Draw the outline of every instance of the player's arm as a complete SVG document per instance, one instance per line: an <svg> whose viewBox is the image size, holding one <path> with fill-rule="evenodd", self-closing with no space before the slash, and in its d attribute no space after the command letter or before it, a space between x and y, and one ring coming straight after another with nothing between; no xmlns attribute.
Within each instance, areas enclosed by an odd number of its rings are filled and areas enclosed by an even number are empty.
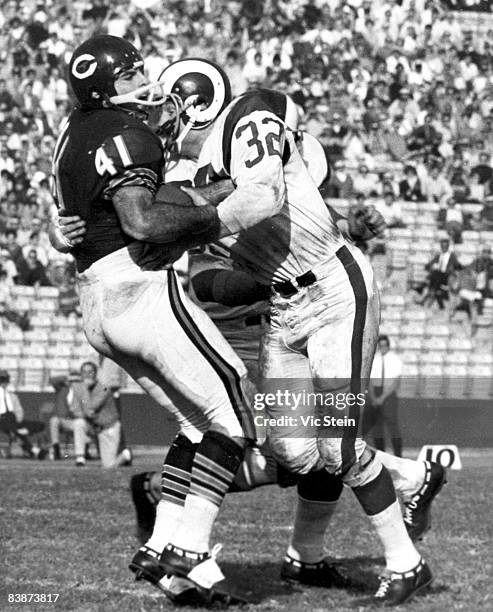
<svg viewBox="0 0 493 612"><path fill-rule="evenodd" d="M153 243L166 243L178 240L183 236L201 234L194 244L200 244L215 239L219 232L219 222L216 208L211 204L201 207L185 207L160 200L158 189L160 185L163 160L163 150L159 139L145 130L137 128L131 128L115 135L108 136L97 150L95 156L96 171L104 180L103 198L112 201L124 232L129 236L137 240Z"/></svg>
<svg viewBox="0 0 493 612"><path fill-rule="evenodd" d="M186 236L190 239L190 246L218 239L220 223L215 205L209 204L202 206L186 207L159 201L148 188L141 186L124 186L116 191L113 195L112 200L124 231L128 235L137 240L155 243L168 243Z"/></svg>
<svg viewBox="0 0 493 612"><path fill-rule="evenodd" d="M285 200L285 188L283 162L283 156L287 150L285 125L272 113L267 111L254 111L238 121L232 131L229 170L235 189L216 207L221 224L220 237L237 233L277 214L281 209ZM192 190L188 192L196 204L204 204L204 198L198 197Z"/></svg>
<svg viewBox="0 0 493 612"><path fill-rule="evenodd" d="M231 307L243 305L249 305L269 298L270 294L270 287L259 283L246 273L234 270L218 269L208 269L200 272L193 277L191 281L196 296L199 301L208 302L216 302Z"/></svg>

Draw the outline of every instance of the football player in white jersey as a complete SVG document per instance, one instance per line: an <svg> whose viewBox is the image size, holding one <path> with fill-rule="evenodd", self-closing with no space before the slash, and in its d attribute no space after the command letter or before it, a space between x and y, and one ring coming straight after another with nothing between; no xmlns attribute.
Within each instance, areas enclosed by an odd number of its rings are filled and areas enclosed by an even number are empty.
<svg viewBox="0 0 493 612"><path fill-rule="evenodd" d="M374 527L384 547L387 566L374 600L391 605L401 603L432 582L431 571L411 542L404 525L389 472L358 434L359 407L354 400L365 390L378 334L379 308L371 267L362 254L346 242L332 219L296 147L293 136L286 128L274 106L276 102L267 92L250 92L238 97L221 113L220 108L226 86L221 70L209 62L191 59L177 61L166 69L159 79L177 110L168 123L170 141L175 142L183 154L198 157L195 187L229 177L236 188L217 207L221 242L230 252L234 262L250 272L255 280L272 286L270 327L264 338L261 362L261 375L266 382L275 382L270 392L290 393L289 397L313 397L313 391L324 394L345 393L347 426L334 429L333 413L320 404L300 406L293 425L286 423L286 405L268 406L270 447L278 461L293 473L306 474L318 468L341 476L344 483L351 487ZM164 550L161 562L173 573L176 561L173 549ZM189 194L198 207L209 201L190 189Z"/></svg>

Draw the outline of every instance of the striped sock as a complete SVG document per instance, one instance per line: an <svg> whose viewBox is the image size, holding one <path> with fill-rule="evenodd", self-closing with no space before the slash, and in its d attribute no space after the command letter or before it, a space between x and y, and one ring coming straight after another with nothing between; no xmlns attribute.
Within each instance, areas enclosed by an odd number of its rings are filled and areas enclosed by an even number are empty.
<svg viewBox="0 0 493 612"><path fill-rule="evenodd" d="M204 436L196 452L193 462L190 492L186 499L182 520L175 536L171 540L171 544L179 548L200 553L208 551L210 535L216 518L225 495L229 488L241 463L245 451L230 438L218 432L209 431Z"/></svg>
<svg viewBox="0 0 493 612"><path fill-rule="evenodd" d="M185 502L190 486L191 474L196 445L192 443L184 436L179 434L175 439L165 459L163 466L161 486L161 498L156 508L156 518L152 535L145 546L161 553L172 536L179 526L183 513Z"/></svg>

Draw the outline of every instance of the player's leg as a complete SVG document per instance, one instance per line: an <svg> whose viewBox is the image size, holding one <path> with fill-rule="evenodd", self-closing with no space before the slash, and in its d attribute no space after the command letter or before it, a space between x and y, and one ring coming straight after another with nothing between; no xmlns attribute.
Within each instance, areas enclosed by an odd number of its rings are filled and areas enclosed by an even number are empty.
<svg viewBox="0 0 493 612"><path fill-rule="evenodd" d="M60 417L54 415L49 418L49 425L50 443L52 448L53 456L54 460L61 460L60 443L60 435L61 421Z"/></svg>
<svg viewBox="0 0 493 612"><path fill-rule="evenodd" d="M445 469L438 463L426 461L418 461L399 457L380 451L376 451L377 457L388 470L392 478L396 490L402 498L404 505L404 521L409 534L413 541L419 540L431 528L431 505L447 481Z"/></svg>
<svg viewBox="0 0 493 612"><path fill-rule="evenodd" d="M141 286L141 305L150 318L142 323L140 311L131 305L125 311L125 318L103 316L103 330L105 338L111 347L110 356L127 370L148 391L159 394L159 389L163 389L175 406L180 405L180 418L205 431L193 458L189 493L186 497L180 524L160 561L170 569L173 563L184 576L199 561L208 558L210 533L224 496L232 481L243 456L245 431L251 431L251 420L243 390L244 367L206 315L185 297L172 272L169 272L168 283L150 282ZM138 368L145 362L148 371L139 374L129 368L122 356L132 353L140 356Z"/></svg>
<svg viewBox="0 0 493 612"><path fill-rule="evenodd" d="M346 416L354 420L355 426L346 426L334 434L334 430L320 431L319 448L327 469L332 473L340 473L345 484L351 487L383 544L389 578L383 578L376 599L395 604L408 597L431 581L431 574L408 536L401 514L392 480L388 471L358 435L360 411L360 404L352 399L365 391L365 382L369 377L378 331L378 298L374 290L369 269L363 273L367 265L358 254L353 255L349 249L344 248L337 253L350 287L351 299L344 303L338 294L335 308L328 300L328 313L334 317L309 338L308 351L315 386L325 392L332 391L351 393L346 398ZM331 290L337 289L344 299L344 281L340 274L331 278Z"/></svg>
<svg viewBox="0 0 493 612"><path fill-rule="evenodd" d="M124 463L126 459L125 454L118 453L121 434L121 422L117 421L116 423L98 433L98 441L100 454L101 464L103 468L111 468L116 467Z"/></svg>

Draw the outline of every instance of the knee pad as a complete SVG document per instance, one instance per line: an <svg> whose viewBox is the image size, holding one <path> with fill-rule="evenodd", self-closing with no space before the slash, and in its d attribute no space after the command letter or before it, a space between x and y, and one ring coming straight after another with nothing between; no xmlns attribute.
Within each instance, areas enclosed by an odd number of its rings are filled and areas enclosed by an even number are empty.
<svg viewBox="0 0 493 612"><path fill-rule="evenodd" d="M309 501L332 502L337 501L341 494L343 486L342 478L329 473L325 470L320 470L316 471L312 471L307 474L300 477L297 486L299 496Z"/></svg>
<svg viewBox="0 0 493 612"><path fill-rule="evenodd" d="M360 457L346 473L342 476L343 483L352 488L361 486L375 479L381 471L382 465L380 461L376 456L375 451L367 447L366 447Z"/></svg>

